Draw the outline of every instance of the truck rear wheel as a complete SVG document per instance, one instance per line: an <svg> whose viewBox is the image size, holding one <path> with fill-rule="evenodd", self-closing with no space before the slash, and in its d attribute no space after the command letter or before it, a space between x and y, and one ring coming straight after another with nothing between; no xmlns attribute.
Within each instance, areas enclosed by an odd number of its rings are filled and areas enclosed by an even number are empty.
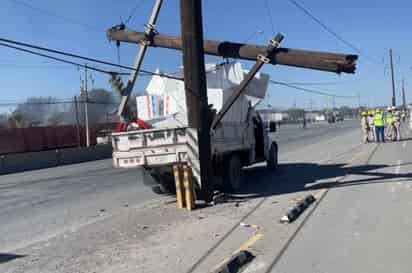
<svg viewBox="0 0 412 273"><path fill-rule="evenodd" d="M278 165L278 150L277 145L276 143L272 143L269 153L269 157L267 161L267 167L271 169L276 169Z"/></svg>
<svg viewBox="0 0 412 273"><path fill-rule="evenodd" d="M226 190L229 191L235 191L240 189L241 185L242 168L242 164L240 158L236 155L232 155L232 157L231 155L226 163L225 161L224 178L224 185Z"/></svg>

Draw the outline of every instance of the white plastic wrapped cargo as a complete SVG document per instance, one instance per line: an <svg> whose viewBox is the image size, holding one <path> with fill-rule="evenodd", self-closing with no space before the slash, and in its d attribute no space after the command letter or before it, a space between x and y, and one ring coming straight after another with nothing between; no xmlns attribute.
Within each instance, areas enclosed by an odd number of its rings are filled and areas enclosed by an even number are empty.
<svg viewBox="0 0 412 273"><path fill-rule="evenodd" d="M163 96L147 95L145 96L140 96L136 97L137 109L137 115L140 119L147 120L158 118L162 116L163 116Z"/></svg>
<svg viewBox="0 0 412 273"><path fill-rule="evenodd" d="M219 111L233 92L233 88L241 83L248 71L243 70L239 61L220 65L210 64L206 65L207 76L208 98L209 104L213 104L213 108ZM163 96L164 111L162 115L167 116L179 113L185 116L187 112L186 107L186 100L183 80L182 81L158 76L154 75L149 83L146 90L149 95ZM268 86L269 76L266 74L258 73L247 88L245 95L240 96L235 103L223 118L222 122L236 122L243 121L247 113L249 100L253 106L265 97L266 91ZM160 72L158 69L156 72Z"/></svg>

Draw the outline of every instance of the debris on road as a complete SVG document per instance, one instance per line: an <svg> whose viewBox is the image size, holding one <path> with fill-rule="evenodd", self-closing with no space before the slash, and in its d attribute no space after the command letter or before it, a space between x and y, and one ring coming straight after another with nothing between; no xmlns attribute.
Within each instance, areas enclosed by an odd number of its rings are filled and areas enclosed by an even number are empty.
<svg viewBox="0 0 412 273"><path fill-rule="evenodd" d="M297 219L303 211L316 201L316 198L311 194L307 196L302 200L298 201L296 205L292 208L291 208L287 214L283 216L280 220L281 223L290 223Z"/></svg>
<svg viewBox="0 0 412 273"><path fill-rule="evenodd" d="M241 268L254 259L255 257L251 252L244 250L242 250L234 254L228 259L222 262L220 266L219 266L214 270L211 272L216 273L230 273L239 272Z"/></svg>
<svg viewBox="0 0 412 273"><path fill-rule="evenodd" d="M215 191L217 192L214 192L214 194L212 198L212 205L215 205L226 202L227 200L227 196L223 193L219 192Z"/></svg>

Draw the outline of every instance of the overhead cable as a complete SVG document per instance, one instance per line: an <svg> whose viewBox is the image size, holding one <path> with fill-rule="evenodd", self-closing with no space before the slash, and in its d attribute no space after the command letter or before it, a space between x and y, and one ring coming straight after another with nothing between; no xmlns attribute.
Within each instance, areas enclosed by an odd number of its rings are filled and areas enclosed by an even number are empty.
<svg viewBox="0 0 412 273"><path fill-rule="evenodd" d="M294 0L289 0L289 2L299 9L315 22L320 26L327 32L333 36L338 40L359 54L365 57L371 61L375 63L380 63L373 58L370 57L363 52L356 46L352 43L345 39L343 37L333 30L323 22L317 17L314 15L306 8L301 4Z"/></svg>
<svg viewBox="0 0 412 273"><path fill-rule="evenodd" d="M20 0L9 0L9 2L28 8L40 13L68 22L68 23L84 27L84 28L91 29L95 31L101 31L98 27L90 25L86 23L78 21L68 17L60 15L52 11L37 7L33 5Z"/></svg>
<svg viewBox="0 0 412 273"><path fill-rule="evenodd" d="M322 91L305 88L301 87L291 84L283 82L272 80L270 80L270 83L278 85L280 85L295 89L304 92L312 93L314 94L326 96L330 97L339 98L351 99L358 98L358 96L350 96L338 95Z"/></svg>
<svg viewBox="0 0 412 273"><path fill-rule="evenodd" d="M39 55L48 58L53 58L57 61L68 61L65 63L70 63L77 66L77 63L70 61L64 60L60 58L54 57L40 53L28 50L5 44L4 43L12 44L30 48L48 52L69 57L73 58L80 59L87 61L101 64L116 67L118 67L129 70L137 70L134 68L129 66L121 65L106 61L71 53L39 46L32 44L25 43L9 39L0 38L0 42L5 42L0 44L3 46L7 46L19 50L25 51L28 53ZM162 73L158 73L149 71L148 70L140 69L139 72L162 77L169 78L177 80L183 80L183 78L178 77ZM96 71L106 73L107 71L100 69L102 71L94 70Z"/></svg>

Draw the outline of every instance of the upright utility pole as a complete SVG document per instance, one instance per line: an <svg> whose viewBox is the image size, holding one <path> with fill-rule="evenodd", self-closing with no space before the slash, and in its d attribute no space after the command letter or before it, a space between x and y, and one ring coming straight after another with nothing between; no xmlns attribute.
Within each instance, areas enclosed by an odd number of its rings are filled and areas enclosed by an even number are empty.
<svg viewBox="0 0 412 273"><path fill-rule="evenodd" d="M85 114L85 120L86 138L86 147L90 147L90 136L89 127L88 108L88 85L87 70L87 66L85 66L85 81L84 88L85 100L84 104Z"/></svg>
<svg viewBox="0 0 412 273"><path fill-rule="evenodd" d="M199 161L202 196L206 200L210 200L212 186L211 163L210 130L210 122L208 104L204 59L202 13L202 0L180 0L180 11L181 23L184 78L187 110L188 126L194 134L197 134L198 146L198 157Z"/></svg>
<svg viewBox="0 0 412 273"><path fill-rule="evenodd" d="M402 95L403 105L403 109L406 110L406 97L405 90L404 79L402 79Z"/></svg>
<svg viewBox="0 0 412 273"><path fill-rule="evenodd" d="M78 107L77 96L74 96L75 112L76 123L77 139L78 144L79 148L81 146L80 131L80 125L78 111Z"/></svg>
<svg viewBox="0 0 412 273"><path fill-rule="evenodd" d="M396 106L396 101L395 86L394 71L393 62L392 49L389 50L390 58L391 73L392 85L392 106Z"/></svg>

